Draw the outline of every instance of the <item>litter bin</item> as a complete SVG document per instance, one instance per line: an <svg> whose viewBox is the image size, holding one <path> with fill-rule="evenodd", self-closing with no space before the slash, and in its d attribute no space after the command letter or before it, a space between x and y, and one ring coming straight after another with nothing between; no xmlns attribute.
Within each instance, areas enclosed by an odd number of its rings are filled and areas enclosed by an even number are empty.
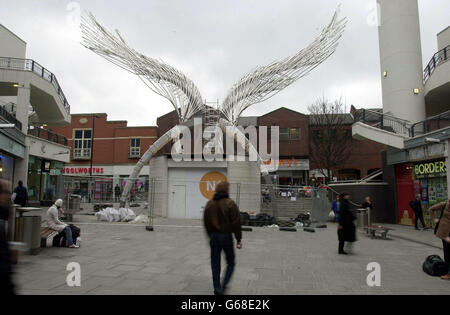
<svg viewBox="0 0 450 315"><path fill-rule="evenodd" d="M20 232L20 240L26 244L26 251L29 251L33 255L37 255L40 250L40 243L41 221L41 216L24 216L18 218L18 229Z"/></svg>
<svg viewBox="0 0 450 315"><path fill-rule="evenodd" d="M368 226L368 213L367 209L360 208L362 209L357 209L357 227L360 228L364 228Z"/></svg>
<svg viewBox="0 0 450 315"><path fill-rule="evenodd" d="M67 209L65 209L66 216L69 221L73 221L73 214L74 214L80 210L80 206L81 200L82 199L81 195L70 194L68 197L68 205Z"/></svg>
<svg viewBox="0 0 450 315"><path fill-rule="evenodd" d="M81 197L80 195L71 194L70 196L69 194L69 209L75 211L79 211L80 207Z"/></svg>

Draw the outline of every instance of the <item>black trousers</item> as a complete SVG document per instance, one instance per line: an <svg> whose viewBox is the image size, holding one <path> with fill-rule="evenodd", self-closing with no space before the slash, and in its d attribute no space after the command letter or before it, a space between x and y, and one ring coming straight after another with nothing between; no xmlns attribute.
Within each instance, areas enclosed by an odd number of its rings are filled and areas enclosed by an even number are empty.
<svg viewBox="0 0 450 315"><path fill-rule="evenodd" d="M7 221L0 220L0 293L3 297L3 295L14 295L14 287L12 281L12 270L10 258L11 258L11 254L9 250L8 244L8 240L6 234L6 227Z"/></svg>
<svg viewBox="0 0 450 315"><path fill-rule="evenodd" d="M345 242L343 241L339 241L339 244L338 249L339 253L340 253L344 252L344 248Z"/></svg>
<svg viewBox="0 0 450 315"><path fill-rule="evenodd" d="M444 240L442 240L443 244L444 257L444 261L448 264L450 264L450 243L449 243Z"/></svg>
<svg viewBox="0 0 450 315"><path fill-rule="evenodd" d="M417 212L419 213L415 213L415 228L418 228L418 221L419 219L424 229L426 227L424 222L423 213L421 212Z"/></svg>
<svg viewBox="0 0 450 315"><path fill-rule="evenodd" d="M225 290L230 280L234 270L235 262L235 255L234 251L232 234L224 233L213 233L210 235L211 257L211 263L213 282L214 289L218 291ZM220 282L221 264L221 254L222 250L224 251L227 264L227 267L222 285Z"/></svg>

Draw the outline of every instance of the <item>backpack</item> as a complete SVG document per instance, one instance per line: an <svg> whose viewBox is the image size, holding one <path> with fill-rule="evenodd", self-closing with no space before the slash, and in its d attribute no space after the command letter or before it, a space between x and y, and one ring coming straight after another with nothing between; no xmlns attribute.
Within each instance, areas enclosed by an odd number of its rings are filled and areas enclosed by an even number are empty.
<svg viewBox="0 0 450 315"><path fill-rule="evenodd" d="M423 264L423 271L431 276L440 276L444 275L448 273L448 265L437 255L432 255L428 256Z"/></svg>
<svg viewBox="0 0 450 315"><path fill-rule="evenodd" d="M72 232L72 236L73 240L76 240L79 236L80 238L80 232L81 232L80 228L77 227L72 224L70 224L69 227L70 227Z"/></svg>
<svg viewBox="0 0 450 315"><path fill-rule="evenodd" d="M65 245L62 246L62 244L65 244L65 232L63 231L53 237L52 244L53 247L65 247Z"/></svg>
<svg viewBox="0 0 450 315"><path fill-rule="evenodd" d="M53 237L52 244L53 247L65 247L67 246L67 242L64 230L60 232L60 233ZM77 227L72 224L70 224L69 227L71 228L72 232L72 237L75 242L79 236L80 238L80 228Z"/></svg>

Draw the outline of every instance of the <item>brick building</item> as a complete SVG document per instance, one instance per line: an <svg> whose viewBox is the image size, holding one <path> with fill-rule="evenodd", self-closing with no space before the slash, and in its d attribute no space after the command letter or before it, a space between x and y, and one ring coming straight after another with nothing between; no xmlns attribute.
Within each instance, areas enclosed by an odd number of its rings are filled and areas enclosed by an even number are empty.
<svg viewBox="0 0 450 315"><path fill-rule="evenodd" d="M279 169L276 173L279 184L296 185L303 185L312 184L311 178L316 178L322 181L323 175L319 170L320 166L311 159L311 151L315 149L311 139L312 133L324 127L315 125L312 121L311 116L300 113L293 110L282 107L257 118L257 126L279 126L280 130L279 151L280 158L279 165ZM338 180L353 180L360 179L380 169L382 164L381 157L381 152L384 148L384 145L368 140L350 139L350 153L347 161L337 168L332 170L332 176ZM344 129L348 130L348 136L351 137L351 127L354 121L353 114L344 114ZM268 146L270 151L270 137L268 137Z"/></svg>
<svg viewBox="0 0 450 315"><path fill-rule="evenodd" d="M67 138L70 149L70 162L65 165L62 174L80 177L79 192L84 198L88 193L88 181L80 179L91 175L99 177L95 184L102 192L111 190L117 185L121 186L124 182L141 156L157 138L158 134L157 126L127 127L127 121L108 121L106 113L90 113L88 114L72 114L71 124L67 126L47 126L46 128ZM137 186L145 188L148 183L149 168L145 166L142 171Z"/></svg>
<svg viewBox="0 0 450 315"><path fill-rule="evenodd" d="M319 170L320 166L311 159L311 152L314 148L311 139L311 132L324 127L314 125L311 121L311 116L287 108L282 107L261 116L244 116L239 119L238 124L243 127L252 126L266 126L268 130L267 144L268 152L271 152L270 126L279 126L279 161L277 161L279 168L275 174L280 185L307 185L312 184L311 178L323 180L323 175ZM332 176L338 180L354 180L363 178L380 169L382 164L381 159L381 151L384 150L384 145L368 140L350 139L350 153L345 162L337 168L332 170ZM158 131L158 136L162 135L177 124L177 116L174 110L157 119ZM352 106L351 113L344 114L344 129L348 130L348 136L351 137L351 127L355 120L354 115L357 110ZM168 145L158 154L170 155L170 145Z"/></svg>

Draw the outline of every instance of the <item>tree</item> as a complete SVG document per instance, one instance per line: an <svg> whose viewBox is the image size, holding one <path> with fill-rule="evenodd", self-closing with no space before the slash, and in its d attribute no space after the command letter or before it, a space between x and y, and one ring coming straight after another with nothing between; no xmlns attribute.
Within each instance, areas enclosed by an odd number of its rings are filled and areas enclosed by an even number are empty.
<svg viewBox="0 0 450 315"><path fill-rule="evenodd" d="M351 115L346 112L345 107L340 99L333 102L328 101L326 98L321 98L307 108L310 114L310 157L312 164L316 165L320 171L326 178L327 182L331 179L331 171L343 165L349 157L351 150L352 139L351 132L351 126L353 119Z"/></svg>

